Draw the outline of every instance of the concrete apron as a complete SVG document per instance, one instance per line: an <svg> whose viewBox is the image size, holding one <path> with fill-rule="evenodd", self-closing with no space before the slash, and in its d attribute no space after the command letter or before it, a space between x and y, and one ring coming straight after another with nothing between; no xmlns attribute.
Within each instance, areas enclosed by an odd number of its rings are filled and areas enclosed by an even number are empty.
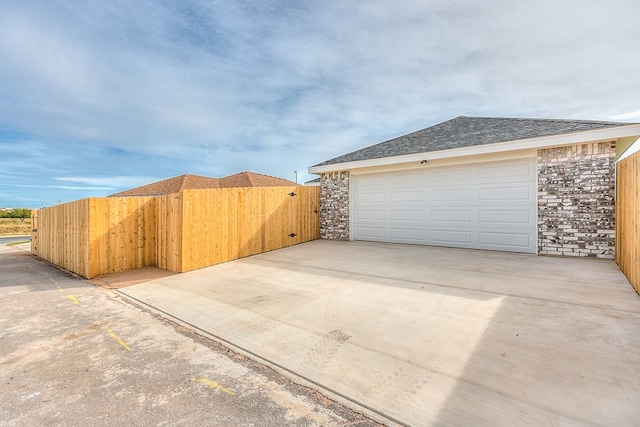
<svg viewBox="0 0 640 427"><path fill-rule="evenodd" d="M640 349L640 299L612 260L539 257L521 254L405 245L320 240L122 289L122 293L219 338L379 414L381 418L408 425L452 424L456 425L573 424L631 425L640 418L640 382L637 359Z"/></svg>

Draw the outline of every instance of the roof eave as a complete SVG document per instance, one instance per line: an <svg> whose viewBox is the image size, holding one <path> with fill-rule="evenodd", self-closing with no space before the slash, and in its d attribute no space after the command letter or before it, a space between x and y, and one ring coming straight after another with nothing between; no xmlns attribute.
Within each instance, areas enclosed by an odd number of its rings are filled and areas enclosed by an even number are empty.
<svg viewBox="0 0 640 427"><path fill-rule="evenodd" d="M431 160L497 153L530 149L550 148L550 147L611 140L624 137L640 136L640 124L632 124L623 126L557 135L509 141L451 149L380 158L338 163L320 166L312 166L307 169L309 173L318 174L336 171L358 169L368 167L385 166L425 160Z"/></svg>

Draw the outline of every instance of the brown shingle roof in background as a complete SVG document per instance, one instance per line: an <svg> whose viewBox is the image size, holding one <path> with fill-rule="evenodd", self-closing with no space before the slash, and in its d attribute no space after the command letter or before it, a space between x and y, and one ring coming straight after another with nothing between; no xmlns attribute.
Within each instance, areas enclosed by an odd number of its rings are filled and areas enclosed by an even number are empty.
<svg viewBox="0 0 640 427"><path fill-rule="evenodd" d="M224 188L237 187L260 187L283 186L294 186L298 184L289 180L251 172L245 171L240 173L221 178L220 179L220 186Z"/></svg>
<svg viewBox="0 0 640 427"><path fill-rule="evenodd" d="M294 182L284 179L252 172L245 171L237 174L221 178L212 178L203 176L186 174L142 186L110 195L109 197L142 196L160 195L165 194L177 193L187 189L223 188L242 187L294 186L299 185Z"/></svg>

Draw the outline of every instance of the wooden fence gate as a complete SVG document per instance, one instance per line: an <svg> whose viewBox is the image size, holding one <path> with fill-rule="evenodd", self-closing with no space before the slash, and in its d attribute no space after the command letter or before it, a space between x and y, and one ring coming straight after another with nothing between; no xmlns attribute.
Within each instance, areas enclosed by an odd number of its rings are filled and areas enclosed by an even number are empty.
<svg viewBox="0 0 640 427"><path fill-rule="evenodd" d="M319 238L319 187L305 187L232 188L197 190L186 190L180 193L181 199L174 202L182 204L182 255L174 257L181 260L181 266L176 271L183 272L301 243Z"/></svg>

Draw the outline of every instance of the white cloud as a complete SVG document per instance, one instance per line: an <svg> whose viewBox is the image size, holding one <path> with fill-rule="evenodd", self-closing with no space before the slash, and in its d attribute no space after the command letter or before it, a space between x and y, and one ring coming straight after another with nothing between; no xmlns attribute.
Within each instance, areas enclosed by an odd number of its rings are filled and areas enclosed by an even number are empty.
<svg viewBox="0 0 640 427"><path fill-rule="evenodd" d="M612 116L612 120L617 121L629 122L640 123L640 110L636 111L634 111L621 114L617 114Z"/></svg>
<svg viewBox="0 0 640 427"><path fill-rule="evenodd" d="M103 189L110 190L129 187L136 187L154 182L162 178L143 176L107 176L103 177L91 176L70 176L66 177L55 177L54 179L58 181L68 182L87 185L88 186L97 186Z"/></svg>

